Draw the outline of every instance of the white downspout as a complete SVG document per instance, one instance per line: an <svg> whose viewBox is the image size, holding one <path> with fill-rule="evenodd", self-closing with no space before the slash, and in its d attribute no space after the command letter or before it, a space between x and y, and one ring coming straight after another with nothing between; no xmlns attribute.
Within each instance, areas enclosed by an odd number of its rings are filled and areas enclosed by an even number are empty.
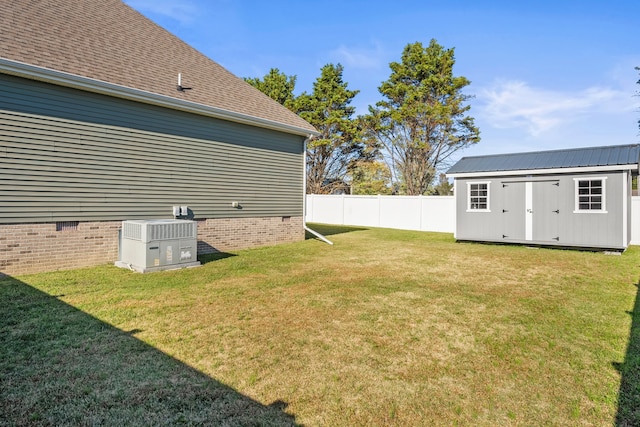
<svg viewBox="0 0 640 427"><path fill-rule="evenodd" d="M310 233L317 237L321 240L330 245L334 244L324 236L317 232L309 228L306 224L307 202L307 175L306 170L307 166L306 162L307 154L307 141L313 136L309 135L304 141L303 152L303 228Z"/></svg>

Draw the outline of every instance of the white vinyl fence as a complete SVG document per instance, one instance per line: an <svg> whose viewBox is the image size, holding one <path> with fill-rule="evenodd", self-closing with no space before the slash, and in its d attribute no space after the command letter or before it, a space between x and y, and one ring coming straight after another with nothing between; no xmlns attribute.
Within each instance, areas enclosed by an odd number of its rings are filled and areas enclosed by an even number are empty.
<svg viewBox="0 0 640 427"><path fill-rule="evenodd" d="M341 195L307 195L305 221L339 225L379 227L410 230L444 232L453 233L455 228L455 196L363 196ZM640 246L640 196L633 196L632 201L631 218L631 244Z"/></svg>
<svg viewBox="0 0 640 427"><path fill-rule="evenodd" d="M307 195L306 214L306 221L329 224L378 227L423 231L454 232L455 224L455 198L451 196L363 196L341 195Z"/></svg>
<svg viewBox="0 0 640 427"><path fill-rule="evenodd" d="M631 239L630 244L635 245L640 245L640 196L633 196L631 204Z"/></svg>

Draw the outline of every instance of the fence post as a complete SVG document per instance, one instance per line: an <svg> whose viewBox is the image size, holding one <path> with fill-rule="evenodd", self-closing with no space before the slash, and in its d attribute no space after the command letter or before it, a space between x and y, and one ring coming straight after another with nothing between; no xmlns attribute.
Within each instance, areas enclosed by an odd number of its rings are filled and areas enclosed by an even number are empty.
<svg viewBox="0 0 640 427"><path fill-rule="evenodd" d="M423 225L422 221L423 217L423 201L422 194L420 194L418 199L420 204L419 215L419 230L422 231L423 231Z"/></svg>

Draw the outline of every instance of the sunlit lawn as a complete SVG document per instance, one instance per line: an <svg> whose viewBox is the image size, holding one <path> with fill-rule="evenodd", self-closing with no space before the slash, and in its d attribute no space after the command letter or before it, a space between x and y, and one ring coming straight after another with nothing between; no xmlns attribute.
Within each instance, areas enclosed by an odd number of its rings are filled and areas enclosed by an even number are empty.
<svg viewBox="0 0 640 427"><path fill-rule="evenodd" d="M274 425L297 423L311 426L384 425L631 425L640 420L636 364L627 353L640 268L640 248L632 247L620 257L599 253L453 242L452 235L378 229L350 229L317 225L336 244L331 246L316 240L206 257L201 268L142 275L110 266L11 278L0 281L0 425L27 424L120 424L182 424ZM625 373L627 391L620 392L621 372Z"/></svg>

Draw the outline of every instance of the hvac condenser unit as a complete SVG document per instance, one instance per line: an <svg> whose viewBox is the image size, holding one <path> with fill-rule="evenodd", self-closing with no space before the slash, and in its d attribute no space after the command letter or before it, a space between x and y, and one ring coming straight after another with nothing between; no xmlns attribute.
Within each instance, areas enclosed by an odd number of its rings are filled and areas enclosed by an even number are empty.
<svg viewBox="0 0 640 427"><path fill-rule="evenodd" d="M120 254L120 260L115 263L119 267L129 268L136 271L145 272L196 266L201 264L197 261L197 225L196 221L169 219L164 220L131 220L123 221L122 226Z"/></svg>

